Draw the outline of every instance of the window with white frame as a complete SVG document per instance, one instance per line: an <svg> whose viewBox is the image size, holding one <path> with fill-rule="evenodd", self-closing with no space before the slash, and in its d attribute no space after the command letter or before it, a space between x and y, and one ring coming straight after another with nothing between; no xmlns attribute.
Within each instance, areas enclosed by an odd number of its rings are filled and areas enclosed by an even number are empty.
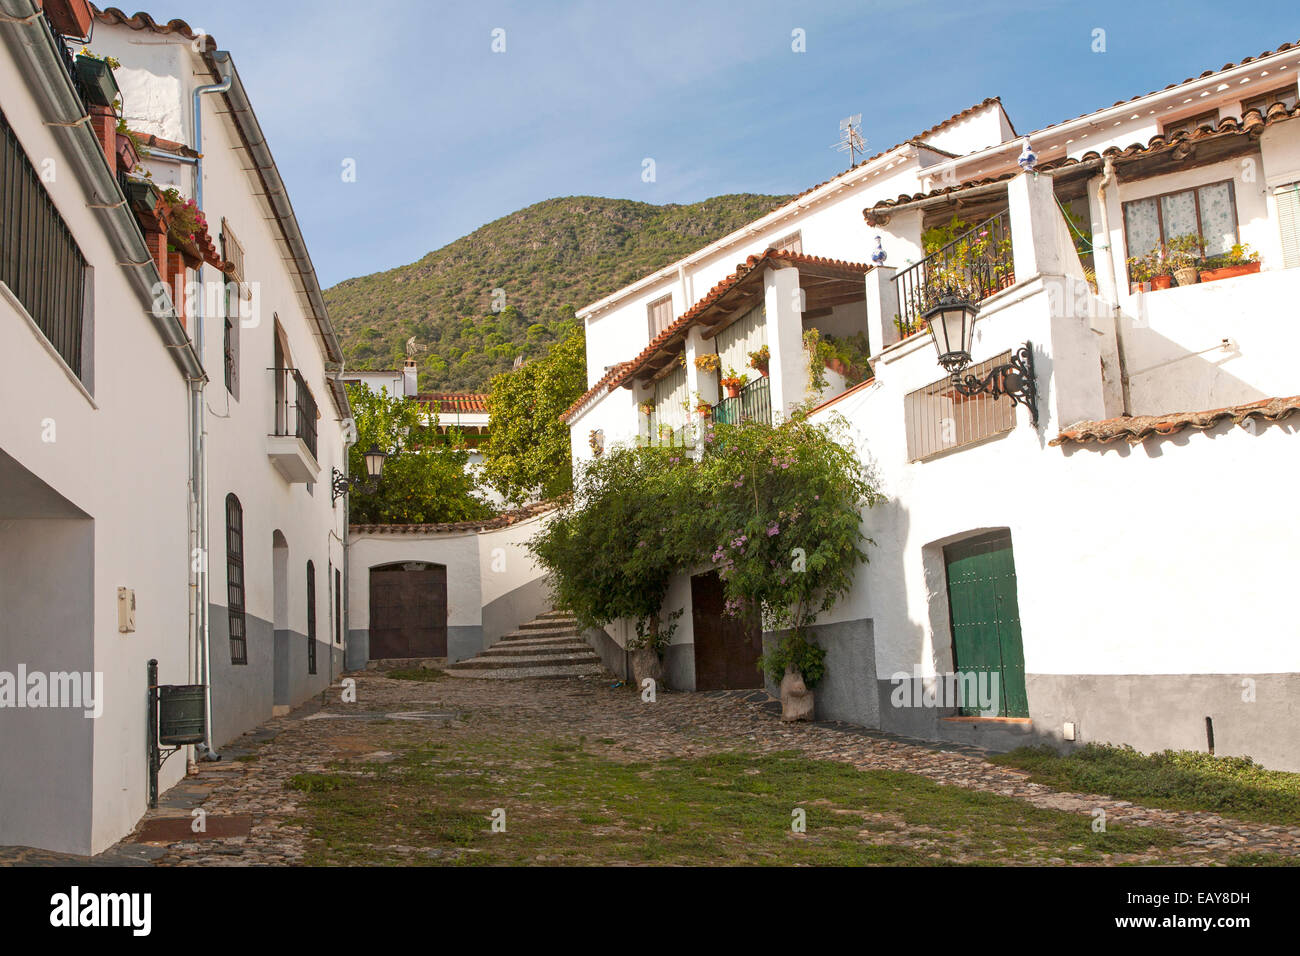
<svg viewBox="0 0 1300 956"><path fill-rule="evenodd" d="M1239 241L1238 224L1233 183L1227 180L1123 203L1127 256L1133 257L1143 256L1157 248L1167 248L1171 240L1190 234L1203 237L1203 256L1217 255L1226 252Z"/></svg>
<svg viewBox="0 0 1300 956"><path fill-rule="evenodd" d="M671 293L649 303L647 307L649 328L649 335L652 340L672 323L673 319L672 308L672 298Z"/></svg>
<svg viewBox="0 0 1300 956"><path fill-rule="evenodd" d="M1275 103L1282 103L1288 110L1296 106L1298 98L1298 86L1293 83L1287 86L1281 87L1242 101L1242 114L1255 109L1263 115L1269 107Z"/></svg>
<svg viewBox="0 0 1300 956"><path fill-rule="evenodd" d="M1282 253L1283 268L1292 268L1300 266L1300 181L1275 187L1274 193L1279 223Z"/></svg>
<svg viewBox="0 0 1300 956"><path fill-rule="evenodd" d="M1164 136L1168 138L1179 132L1190 132L1202 126L1216 127L1220 117L1217 109L1165 125L1162 131Z"/></svg>
<svg viewBox="0 0 1300 956"><path fill-rule="evenodd" d="M780 251L798 254L802 254L803 250L801 231L796 231L772 243L772 247Z"/></svg>

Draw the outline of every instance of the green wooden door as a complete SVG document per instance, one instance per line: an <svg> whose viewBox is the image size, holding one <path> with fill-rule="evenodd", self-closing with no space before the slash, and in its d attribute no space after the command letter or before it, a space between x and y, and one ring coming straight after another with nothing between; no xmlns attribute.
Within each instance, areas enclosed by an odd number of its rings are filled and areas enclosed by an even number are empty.
<svg viewBox="0 0 1300 956"><path fill-rule="evenodd" d="M997 674L997 717L1029 717L1015 569L1009 532L998 532L957 543L944 549L956 673L976 673L982 693L991 688L990 675ZM967 701L960 711L967 715L979 715L981 711L977 702Z"/></svg>

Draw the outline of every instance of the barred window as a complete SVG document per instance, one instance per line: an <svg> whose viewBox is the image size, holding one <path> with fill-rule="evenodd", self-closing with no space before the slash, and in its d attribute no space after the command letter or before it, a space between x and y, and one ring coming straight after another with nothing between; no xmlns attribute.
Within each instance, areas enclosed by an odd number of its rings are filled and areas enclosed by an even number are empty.
<svg viewBox="0 0 1300 956"><path fill-rule="evenodd" d="M227 538L227 569L229 633L232 665L247 665L247 655L244 569L243 550L242 505L233 493L226 498Z"/></svg>
<svg viewBox="0 0 1300 956"><path fill-rule="evenodd" d="M7 286L73 374L83 380L82 359L86 260L3 113L0 111L0 282Z"/></svg>
<svg viewBox="0 0 1300 956"><path fill-rule="evenodd" d="M905 395L906 434L909 461L921 461L1011 430L1015 425L1015 403L1006 396L996 399L987 393L965 396L956 391L947 377ZM972 367L968 372L981 379L997 366L1009 363L1012 353L1007 352Z"/></svg>
<svg viewBox="0 0 1300 956"><path fill-rule="evenodd" d="M308 673L313 675L317 673L316 639L316 590L314 568L313 562L309 560L306 565L307 583L307 633L308 655Z"/></svg>

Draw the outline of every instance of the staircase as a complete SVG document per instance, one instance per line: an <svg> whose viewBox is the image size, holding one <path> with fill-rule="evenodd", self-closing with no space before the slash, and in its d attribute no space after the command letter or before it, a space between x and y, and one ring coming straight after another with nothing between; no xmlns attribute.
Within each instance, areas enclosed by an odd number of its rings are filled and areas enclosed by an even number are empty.
<svg viewBox="0 0 1300 956"><path fill-rule="evenodd" d="M562 678L584 676L598 676L605 674L600 659L579 634L576 621L568 612L552 610L506 634L497 642L475 657L444 667L445 674L451 677L502 680L536 678Z"/></svg>

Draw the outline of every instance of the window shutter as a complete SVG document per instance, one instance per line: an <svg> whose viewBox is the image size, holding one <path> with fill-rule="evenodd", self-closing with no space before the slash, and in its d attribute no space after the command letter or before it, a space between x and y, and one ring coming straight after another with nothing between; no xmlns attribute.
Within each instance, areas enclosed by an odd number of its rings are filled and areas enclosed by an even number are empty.
<svg viewBox="0 0 1300 956"><path fill-rule="evenodd" d="M1300 182L1276 188L1275 197L1278 212L1284 268L1292 268L1300 266Z"/></svg>

